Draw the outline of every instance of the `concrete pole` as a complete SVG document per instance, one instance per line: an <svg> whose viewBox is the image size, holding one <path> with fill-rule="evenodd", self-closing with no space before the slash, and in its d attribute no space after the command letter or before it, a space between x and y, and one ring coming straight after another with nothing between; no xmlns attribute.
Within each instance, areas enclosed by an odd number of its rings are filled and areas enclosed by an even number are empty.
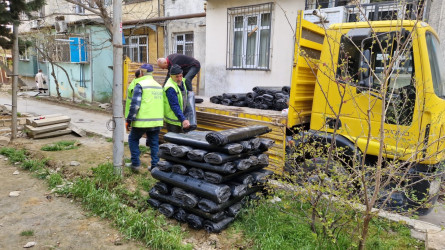
<svg viewBox="0 0 445 250"><path fill-rule="evenodd" d="M11 141L17 138L17 102L18 80L18 66L19 58L18 37L18 32L19 24L14 23L13 26L13 48L12 52L13 62L13 71L12 92L12 112L11 133Z"/></svg>
<svg viewBox="0 0 445 250"><path fill-rule="evenodd" d="M124 129L125 131L124 122L122 100L122 83L123 79L122 74L123 59L122 38L122 1L113 1L113 98L112 102L114 127L113 134L113 163L116 175L117 174L123 175L124 138Z"/></svg>

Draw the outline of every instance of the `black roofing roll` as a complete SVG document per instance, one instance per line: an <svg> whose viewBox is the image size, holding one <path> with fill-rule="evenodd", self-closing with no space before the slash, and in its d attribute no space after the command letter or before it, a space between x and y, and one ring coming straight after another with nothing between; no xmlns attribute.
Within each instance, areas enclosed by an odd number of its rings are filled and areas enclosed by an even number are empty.
<svg viewBox="0 0 445 250"><path fill-rule="evenodd" d="M246 94L246 96L245 100L248 102L253 102L255 98L258 94L255 92L250 92Z"/></svg>
<svg viewBox="0 0 445 250"><path fill-rule="evenodd" d="M204 157L208 152L209 151L199 149L196 149L189 151L187 155L188 158L193 161L198 161L202 162L204 161Z"/></svg>
<svg viewBox="0 0 445 250"><path fill-rule="evenodd" d="M176 146L178 145L171 143L164 143L160 145L159 144L159 148L165 152L166 153L171 155L171 149Z"/></svg>
<svg viewBox="0 0 445 250"><path fill-rule="evenodd" d="M223 164L227 162L233 161L244 158L249 156L249 153L245 153L234 155L230 155L219 152L209 152L211 153L207 153L204 157L204 161L210 164L214 164L217 165Z"/></svg>
<svg viewBox="0 0 445 250"><path fill-rule="evenodd" d="M252 150L252 144L251 146L250 141L246 140L248 141L242 141L238 142L243 146L243 152L248 152Z"/></svg>
<svg viewBox="0 0 445 250"><path fill-rule="evenodd" d="M175 211L177 212L173 215L174 218L180 222L186 222L186 217L187 219L188 213L186 211L181 208L179 208Z"/></svg>
<svg viewBox="0 0 445 250"><path fill-rule="evenodd" d="M187 192L181 188L177 187L173 187L171 191L171 196L174 198L182 201L182 196Z"/></svg>
<svg viewBox="0 0 445 250"><path fill-rule="evenodd" d="M288 86L283 86L281 90L282 92L288 95L290 95L290 89L292 89Z"/></svg>
<svg viewBox="0 0 445 250"><path fill-rule="evenodd" d="M170 172L173 165L173 164L167 161L160 160L157 164L156 167L158 167L161 171Z"/></svg>
<svg viewBox="0 0 445 250"><path fill-rule="evenodd" d="M204 221L203 225L205 230L210 233L218 233L228 227L228 225L235 219L232 217L227 217L219 222L205 221Z"/></svg>
<svg viewBox="0 0 445 250"><path fill-rule="evenodd" d="M255 166L252 166L248 169L241 171L239 171L229 175L222 175L217 173L211 172L205 172L204 180L210 183L218 184L220 183L224 183L233 179L240 175L256 170L258 170L263 168L267 165L261 165L259 164Z"/></svg>
<svg viewBox="0 0 445 250"><path fill-rule="evenodd" d="M178 145L171 148L171 155L177 157L182 157L186 156L188 152L189 152L194 149L188 146Z"/></svg>
<svg viewBox="0 0 445 250"><path fill-rule="evenodd" d="M191 193L184 193L182 199L181 199L186 207L190 207L191 208L196 206L199 200L199 198L195 195Z"/></svg>
<svg viewBox="0 0 445 250"><path fill-rule="evenodd" d="M264 102L265 101L263 96L261 95L259 95L255 97L254 101L257 105L259 104L263 104Z"/></svg>
<svg viewBox="0 0 445 250"><path fill-rule="evenodd" d="M246 97L246 93L235 93L237 94L232 94L230 97L230 98L232 102L236 102L245 100Z"/></svg>
<svg viewBox="0 0 445 250"><path fill-rule="evenodd" d="M247 107L247 105L248 105L246 101L236 101L235 103L234 101L232 105L238 107Z"/></svg>
<svg viewBox="0 0 445 250"><path fill-rule="evenodd" d="M247 185L234 182L229 182L225 184L228 184L231 189L232 195L234 197L240 197L245 195L248 187L247 186Z"/></svg>
<svg viewBox="0 0 445 250"><path fill-rule="evenodd" d="M223 211L218 211L210 213L204 211L198 208L196 208L186 207L184 203L181 200L177 199L170 195L165 195L159 194L156 190L152 189L149 192L150 197L156 199L165 203L168 203L176 207L176 209L181 208L185 210L188 213L194 214L206 219L214 221L219 221L225 218L225 212Z"/></svg>
<svg viewBox="0 0 445 250"><path fill-rule="evenodd" d="M204 220L200 217L193 214L189 214L186 219L187 222L190 227L194 229L199 229L203 228L203 224Z"/></svg>
<svg viewBox="0 0 445 250"><path fill-rule="evenodd" d="M211 103L220 104L222 99L219 98L219 96L212 96L211 98L210 96L210 101Z"/></svg>
<svg viewBox="0 0 445 250"><path fill-rule="evenodd" d="M186 134L169 132L165 134L163 138L167 141L171 143L175 143L177 144L189 146L209 151L216 151L225 153L230 154L237 154L241 153L243 149L241 145L237 143L231 143L227 144L222 147L216 146L218 145L213 145L207 142L206 137L211 131L193 131Z"/></svg>
<svg viewBox="0 0 445 250"><path fill-rule="evenodd" d="M157 182L154 186L153 188L155 188L159 193L164 194L169 194L170 192L170 187L165 183L161 182Z"/></svg>
<svg viewBox="0 0 445 250"><path fill-rule="evenodd" d="M236 168L234 164L232 162L228 162L221 165L213 165L208 163L202 162L192 161L187 159L172 157L174 156L167 155L162 152L160 152L159 157L163 158L170 161L175 162L192 167L200 168L201 169L219 173L224 174L229 174L234 173L236 172Z"/></svg>
<svg viewBox="0 0 445 250"><path fill-rule="evenodd" d="M196 168L190 168L188 174L193 177L197 179L203 179L204 177L204 171L202 169Z"/></svg>
<svg viewBox="0 0 445 250"><path fill-rule="evenodd" d="M289 95L282 92L279 92L274 95L275 99L284 99L289 98Z"/></svg>
<svg viewBox="0 0 445 250"><path fill-rule="evenodd" d="M258 160L258 164L266 165L266 167L269 163L269 156L266 154L260 154L257 156Z"/></svg>
<svg viewBox="0 0 445 250"><path fill-rule="evenodd" d="M273 94L277 92L282 91L282 87L268 86L257 86L252 89L253 91L261 95L264 94L268 93L269 94Z"/></svg>
<svg viewBox="0 0 445 250"><path fill-rule="evenodd" d="M260 144L259 149L262 150L266 151L267 150L272 147L273 147L273 146L275 142L274 140L265 138L261 138L260 140Z"/></svg>
<svg viewBox="0 0 445 250"><path fill-rule="evenodd" d="M188 173L188 168L180 164L174 164L172 167L172 172L178 174L184 175Z"/></svg>
<svg viewBox="0 0 445 250"><path fill-rule="evenodd" d="M254 155L251 156L247 159L250 161L251 165L257 165L259 162L258 157Z"/></svg>
<svg viewBox="0 0 445 250"><path fill-rule="evenodd" d="M167 203L163 203L158 207L160 208L158 208L160 212L164 215L169 218L173 216L175 212L175 207L172 205Z"/></svg>
<svg viewBox="0 0 445 250"><path fill-rule="evenodd" d="M231 106L233 102L229 99L223 99L221 102L221 104L227 106Z"/></svg>
<svg viewBox="0 0 445 250"><path fill-rule="evenodd" d="M273 171L263 169L263 170L254 171L249 174L252 175L254 179L255 183L265 183L270 176L273 175Z"/></svg>
<svg viewBox="0 0 445 250"><path fill-rule="evenodd" d="M269 94L263 94L262 96L265 102L273 102L274 98L274 96Z"/></svg>
<svg viewBox="0 0 445 250"><path fill-rule="evenodd" d="M267 126L257 125L245 127L230 129L217 132L211 132L207 134L205 138L209 143L213 145L217 145L221 146L233 142L241 141L246 139L267 133L271 131Z"/></svg>
<svg viewBox="0 0 445 250"><path fill-rule="evenodd" d="M240 182L246 185L250 186L254 183L254 179L252 175L248 174L245 174L238 176L232 179L238 182Z"/></svg>
<svg viewBox="0 0 445 250"><path fill-rule="evenodd" d="M161 171L157 168L151 170L152 176L157 179L175 186L183 188L203 197L205 197L219 203L225 202L229 199L231 194L230 187L226 185L219 185L210 183L200 180L196 179L192 177L173 173L168 173Z"/></svg>
<svg viewBox="0 0 445 250"><path fill-rule="evenodd" d="M258 138L253 138L249 140L249 142L251 146L252 150L258 149L260 145L260 139Z"/></svg>
<svg viewBox="0 0 445 250"><path fill-rule="evenodd" d="M209 213L213 213L221 211L223 211L230 206L234 204L243 200L243 198L249 195L262 189L263 189L263 186L254 186L249 188L248 188L244 197L243 196L231 198L230 200L224 203L218 204L210 200L203 198L198 202L198 208L205 212Z"/></svg>
<svg viewBox="0 0 445 250"><path fill-rule="evenodd" d="M227 214L232 217L234 217L240 212L242 208L242 203L240 202L238 202L234 204L227 209Z"/></svg>
<svg viewBox="0 0 445 250"><path fill-rule="evenodd" d="M148 204L154 208L159 208L159 207L162 203L162 202L158 200L153 198L149 198L147 201Z"/></svg>
<svg viewBox="0 0 445 250"><path fill-rule="evenodd" d="M252 161L249 159L240 159L238 160L237 160L233 162L236 166L237 169L240 170L245 170L251 167L252 165Z"/></svg>

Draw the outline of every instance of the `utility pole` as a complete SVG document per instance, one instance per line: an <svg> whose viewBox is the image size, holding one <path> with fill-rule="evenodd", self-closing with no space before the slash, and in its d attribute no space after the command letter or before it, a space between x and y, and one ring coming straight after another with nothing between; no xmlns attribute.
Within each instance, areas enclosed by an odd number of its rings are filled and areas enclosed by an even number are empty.
<svg viewBox="0 0 445 250"><path fill-rule="evenodd" d="M11 133L11 141L17 138L17 102L18 80L18 64L19 60L18 56L19 52L18 43L18 32L19 24L18 24L14 22L13 25L13 48L12 52L13 62L13 71L12 92L12 112Z"/></svg>
<svg viewBox="0 0 445 250"><path fill-rule="evenodd" d="M122 99L122 67L123 61L122 50L122 1L113 1L113 72L113 98L112 102L114 130L113 131L113 161L114 169L116 174L123 175L123 169L124 143L124 123Z"/></svg>

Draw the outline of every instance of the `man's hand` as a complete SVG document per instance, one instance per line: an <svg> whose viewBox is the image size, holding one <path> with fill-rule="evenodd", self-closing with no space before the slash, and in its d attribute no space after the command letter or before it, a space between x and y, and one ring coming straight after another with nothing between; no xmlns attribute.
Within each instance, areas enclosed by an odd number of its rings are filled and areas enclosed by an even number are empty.
<svg viewBox="0 0 445 250"><path fill-rule="evenodd" d="M125 126L127 131L130 131L131 129L131 122L126 121Z"/></svg>
<svg viewBox="0 0 445 250"><path fill-rule="evenodd" d="M184 120L182 123L183 128L187 129L188 128L190 127L190 123L189 120Z"/></svg>

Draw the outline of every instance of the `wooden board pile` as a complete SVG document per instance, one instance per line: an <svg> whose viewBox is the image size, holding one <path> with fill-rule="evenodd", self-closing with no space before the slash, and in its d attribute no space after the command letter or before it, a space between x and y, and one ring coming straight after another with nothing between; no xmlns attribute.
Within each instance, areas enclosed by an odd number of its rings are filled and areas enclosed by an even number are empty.
<svg viewBox="0 0 445 250"><path fill-rule="evenodd" d="M51 115L41 116L27 118L25 127L27 134L30 138L38 139L59 136L71 133L73 131L69 128L71 118L67 116L59 114L55 114Z"/></svg>
<svg viewBox="0 0 445 250"><path fill-rule="evenodd" d="M167 217L174 218L180 222L187 222L190 227L196 229L204 229L209 232L216 233L226 228L235 218L242 208L248 198L257 197L257 193L263 190L267 178L274 173L264 169L268 164L268 157L265 153L275 142L269 139L261 139L256 136L270 132L267 126L252 126L243 128L232 129L218 132L196 131L185 134L168 133L163 137L168 143L161 144L159 154L162 159L151 172L153 177L159 181L149 192L150 198L147 202Z"/></svg>
<svg viewBox="0 0 445 250"><path fill-rule="evenodd" d="M285 86L283 87L253 87L252 92L246 93L224 93L223 95L213 96L209 99L212 103L225 105L230 106L247 107L259 109L265 109L276 110L280 111L284 109L288 108L288 104L290 91L290 87Z"/></svg>

